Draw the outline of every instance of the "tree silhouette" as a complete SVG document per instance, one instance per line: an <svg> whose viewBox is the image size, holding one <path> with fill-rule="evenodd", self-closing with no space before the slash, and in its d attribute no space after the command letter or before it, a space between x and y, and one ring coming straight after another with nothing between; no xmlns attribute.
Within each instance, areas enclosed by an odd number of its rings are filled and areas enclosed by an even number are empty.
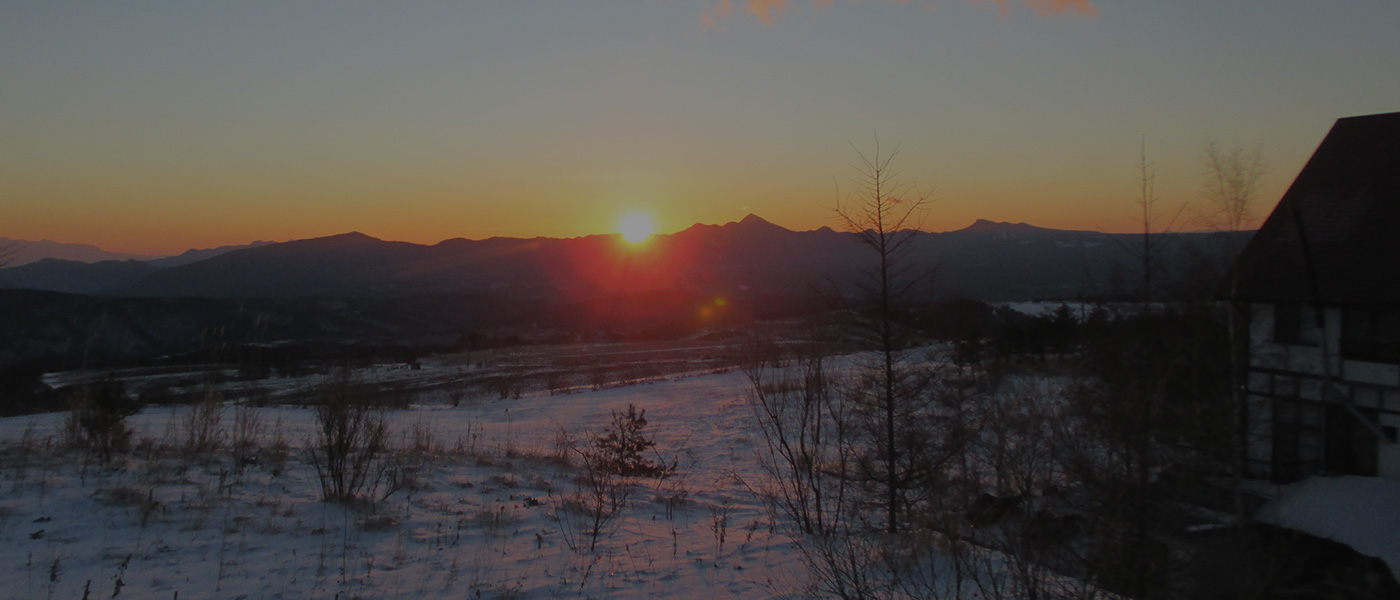
<svg viewBox="0 0 1400 600"><path fill-rule="evenodd" d="M908 297L920 280L911 273L910 256L915 235L930 199L912 185L899 183L891 165L899 148L882 155L877 137L873 154L855 150L860 159L853 181L855 189L833 209L847 231L853 233L879 260L870 280L863 286L860 304L855 310L860 328L870 336L879 358L863 379L868 383L857 395L868 396L866 404L875 412L878 428L873 432L874 460L880 472L871 475L885 491L886 531L898 532L901 496L911 481L912 457L900 447L901 434L907 429L901 421L919 390L911 388L912 373L905 362L910 330L902 325L908 309Z"/></svg>

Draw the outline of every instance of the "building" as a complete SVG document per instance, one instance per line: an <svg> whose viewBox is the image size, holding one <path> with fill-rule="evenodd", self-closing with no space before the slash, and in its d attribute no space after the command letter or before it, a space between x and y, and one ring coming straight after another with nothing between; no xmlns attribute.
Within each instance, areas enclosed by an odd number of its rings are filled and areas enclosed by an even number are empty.
<svg viewBox="0 0 1400 600"><path fill-rule="evenodd" d="M1249 321L1247 380L1247 474L1280 482L1293 482L1318 472L1400 478L1400 448L1395 437L1400 424L1400 112L1339 119L1238 259L1234 295Z"/></svg>

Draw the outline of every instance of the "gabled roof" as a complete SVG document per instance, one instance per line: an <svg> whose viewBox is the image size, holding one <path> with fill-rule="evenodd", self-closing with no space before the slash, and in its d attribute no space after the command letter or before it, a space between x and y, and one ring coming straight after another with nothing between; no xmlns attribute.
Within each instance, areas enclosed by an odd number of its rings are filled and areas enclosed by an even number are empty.
<svg viewBox="0 0 1400 600"><path fill-rule="evenodd" d="M1314 302L1299 222L1316 277L1317 292L1323 303L1400 305L1400 112L1338 119L1267 220L1242 252L1238 264L1240 300Z"/></svg>

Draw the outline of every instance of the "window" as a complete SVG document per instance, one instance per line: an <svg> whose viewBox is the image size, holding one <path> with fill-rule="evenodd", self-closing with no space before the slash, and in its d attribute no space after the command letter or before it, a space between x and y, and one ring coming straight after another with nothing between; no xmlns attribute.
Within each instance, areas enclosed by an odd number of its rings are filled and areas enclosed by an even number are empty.
<svg viewBox="0 0 1400 600"><path fill-rule="evenodd" d="M1343 325L1341 341L1341 351L1344 357L1361 357L1369 354L1372 328L1372 314L1370 310L1348 308L1343 311Z"/></svg>
<svg viewBox="0 0 1400 600"><path fill-rule="evenodd" d="M1298 303L1282 303L1274 306L1273 340L1277 343L1284 344L1307 345L1317 345L1319 341L1317 322L1317 312L1313 307Z"/></svg>
<svg viewBox="0 0 1400 600"><path fill-rule="evenodd" d="M1393 362L1400 358L1400 313L1392 311L1384 311L1376 314L1374 334L1375 344L1373 351L1378 358Z"/></svg>
<svg viewBox="0 0 1400 600"><path fill-rule="evenodd" d="M1273 477L1276 482L1284 483L1300 480L1322 469L1324 434L1324 410L1320 404L1300 401L1279 400L1274 404L1273 421Z"/></svg>
<svg viewBox="0 0 1400 600"><path fill-rule="evenodd" d="M1400 362L1400 311L1387 308L1353 307L1344 310L1341 343L1341 354L1347 358L1395 363Z"/></svg>
<svg viewBox="0 0 1400 600"><path fill-rule="evenodd" d="M1323 467L1330 472L1349 475L1376 476L1378 472L1378 437L1373 427L1378 422L1375 410L1361 409L1352 410L1342 404L1327 404L1326 427L1326 442Z"/></svg>
<svg viewBox="0 0 1400 600"><path fill-rule="evenodd" d="M1301 305L1296 303L1284 303L1274 305L1273 340L1278 343L1296 344L1301 342Z"/></svg>

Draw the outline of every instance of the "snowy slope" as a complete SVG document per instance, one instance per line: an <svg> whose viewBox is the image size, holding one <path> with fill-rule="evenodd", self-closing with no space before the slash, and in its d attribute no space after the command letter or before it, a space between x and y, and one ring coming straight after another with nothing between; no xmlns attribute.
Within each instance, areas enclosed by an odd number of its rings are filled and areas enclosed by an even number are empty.
<svg viewBox="0 0 1400 600"><path fill-rule="evenodd" d="M239 471L224 455L199 460L179 450L190 408L150 408L130 419L141 448L110 468L57 448L63 414L0 419L0 576L7 598L52 598L109 597L119 589L121 598L283 598L638 597L771 598L792 596L803 589L803 572L794 547L745 486L756 477L743 375L730 373L558 396L538 395L455 408L433 405L389 413L396 444L406 448L430 436L429 453L402 452L401 460L421 460L418 490L399 490L371 507L348 508L319 501L316 477L300 449L311 435L311 411L288 407L258 408L261 447L273 450L279 437L290 445L282 465L270 450L257 465ZM571 551L568 536L581 530L575 514L563 508L577 472L550 459L561 428L582 439L610 422L610 414L632 403L645 410L659 447L680 459L680 474L664 481L639 480L616 527L606 528L594 553ZM235 421L232 407L223 414L221 426L228 431Z"/></svg>

